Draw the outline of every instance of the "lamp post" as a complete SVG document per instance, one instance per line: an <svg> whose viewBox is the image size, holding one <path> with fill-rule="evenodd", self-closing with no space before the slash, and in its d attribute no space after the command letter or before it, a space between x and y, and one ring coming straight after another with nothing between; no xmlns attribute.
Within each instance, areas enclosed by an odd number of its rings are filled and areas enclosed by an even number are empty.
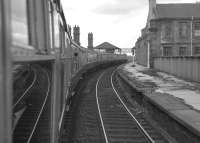
<svg viewBox="0 0 200 143"><path fill-rule="evenodd" d="M150 27L148 28L147 37L147 67L150 68L152 67L151 61L152 59L152 55L151 42L153 39L153 35L156 34L157 30L155 23L156 22L151 21Z"/></svg>
<svg viewBox="0 0 200 143"><path fill-rule="evenodd" d="M148 34L147 45L147 68L150 68L150 41L149 36Z"/></svg>
<svg viewBox="0 0 200 143"><path fill-rule="evenodd" d="M192 15L191 22L191 56L193 56L193 17Z"/></svg>
<svg viewBox="0 0 200 143"><path fill-rule="evenodd" d="M151 28L149 28L147 34L147 68L151 68L151 43L150 45L151 41L151 34L152 36Z"/></svg>
<svg viewBox="0 0 200 143"><path fill-rule="evenodd" d="M133 64L135 64L135 52L136 50L134 46L131 51L133 56Z"/></svg>

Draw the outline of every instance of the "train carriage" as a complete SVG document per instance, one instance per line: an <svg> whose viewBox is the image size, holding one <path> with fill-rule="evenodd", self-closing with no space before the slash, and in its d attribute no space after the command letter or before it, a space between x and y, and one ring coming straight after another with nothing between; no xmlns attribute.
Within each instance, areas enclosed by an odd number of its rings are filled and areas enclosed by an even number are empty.
<svg viewBox="0 0 200 143"><path fill-rule="evenodd" d="M24 142L21 140L25 139L29 142L38 140L42 140L46 142L57 143L59 139L59 135L62 127L62 121L66 108L69 109L71 97L71 87L73 83L73 78L78 77L78 73L90 64L96 65L104 61L127 59L125 55L116 55L97 52L82 47L75 43L72 39L69 25L67 25L60 0L2 0L0 3L0 20L0 34L1 32L0 41L0 93L0 122L0 142L8 143L15 142ZM20 137L19 132L23 135L23 130L19 127L26 124L30 126L31 130L24 138ZM45 127L45 136L43 136L43 131ZM41 122L45 125L40 126ZM30 125L28 123L33 121Z"/></svg>
<svg viewBox="0 0 200 143"><path fill-rule="evenodd" d="M92 50L88 50L88 56L87 54L88 59L88 63L96 62L98 59L98 54L101 54L99 53L98 53Z"/></svg>
<svg viewBox="0 0 200 143"><path fill-rule="evenodd" d="M85 67L83 66L86 65L88 61L87 60L87 49L82 47L81 47L79 51L80 55L79 53L80 57L79 55L79 60L80 68L81 68Z"/></svg>

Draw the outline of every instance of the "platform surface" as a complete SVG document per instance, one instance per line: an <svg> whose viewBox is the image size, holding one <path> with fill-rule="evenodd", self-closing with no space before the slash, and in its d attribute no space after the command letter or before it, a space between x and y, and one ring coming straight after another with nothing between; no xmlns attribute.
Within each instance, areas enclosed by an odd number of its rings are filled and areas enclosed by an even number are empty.
<svg viewBox="0 0 200 143"><path fill-rule="evenodd" d="M139 65L135 65L134 67L132 63L129 63L119 68L120 73L121 73L134 88L138 88L144 95L148 97L148 99L158 107L164 111L170 116L189 129L200 136L200 88L199 83L196 83L191 81L187 81L165 73L159 72L155 70L151 70Z"/></svg>

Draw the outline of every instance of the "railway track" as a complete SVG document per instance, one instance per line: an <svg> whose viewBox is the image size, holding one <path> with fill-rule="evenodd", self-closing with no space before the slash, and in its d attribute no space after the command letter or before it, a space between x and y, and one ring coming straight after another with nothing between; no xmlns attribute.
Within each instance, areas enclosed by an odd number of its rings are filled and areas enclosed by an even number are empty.
<svg viewBox="0 0 200 143"><path fill-rule="evenodd" d="M50 135L49 130L50 125L49 123L50 121L49 108L49 103L50 81L49 74L46 70L41 68L42 67L34 67L34 71L35 75L33 81L30 86L26 89L20 98L15 103L13 107L17 106L21 101L22 99L25 100L26 104L26 109L20 118L13 132L13 139L14 143L40 143L49 142Z"/></svg>
<svg viewBox="0 0 200 143"><path fill-rule="evenodd" d="M146 119L141 116L137 118L131 111L124 101L122 99L117 91L116 86L115 88L113 79L114 75L114 69L111 69L111 70L104 72L99 78L96 85L96 96L99 113L106 143L124 143L122 142L129 143L167 143L167 142L147 121L146 123Z"/></svg>
<svg viewBox="0 0 200 143"><path fill-rule="evenodd" d="M64 132L62 135L62 143L66 142L79 143L93 143L91 142L100 143L138 143L168 143L168 141L157 131L151 126L141 114L133 113L134 112L128 108L131 106L127 106L127 102L119 94L116 87L114 76L114 71L116 67L111 68L107 69L98 73L94 76L90 76L87 80L83 82L79 92L76 96L75 102L72 106L71 110L65 114L64 127Z"/></svg>
<svg viewBox="0 0 200 143"><path fill-rule="evenodd" d="M20 73L20 76L16 77L16 79L14 81L14 89L13 106L13 112L15 112L21 108L19 107L24 105L22 104L25 104L23 99L25 99L28 94L27 94L29 91L33 86L37 78L36 72L33 70L27 71L29 70L25 71L22 75Z"/></svg>
<svg viewBox="0 0 200 143"><path fill-rule="evenodd" d="M90 143L103 143L104 141L103 134L100 122L98 115L95 96L95 85L98 78L101 73L102 72L98 72L96 73L90 74L90 77L88 77L82 80L77 92L74 96L72 101L72 105L71 106L70 111L65 113L63 123L63 128L61 138L61 143Z"/></svg>

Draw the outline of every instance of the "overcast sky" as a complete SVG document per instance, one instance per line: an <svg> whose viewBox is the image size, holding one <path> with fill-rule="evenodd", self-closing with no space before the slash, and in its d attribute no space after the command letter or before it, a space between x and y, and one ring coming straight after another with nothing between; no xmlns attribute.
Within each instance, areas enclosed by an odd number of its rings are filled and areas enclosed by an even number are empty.
<svg viewBox="0 0 200 143"><path fill-rule="evenodd" d="M81 40L81 45L87 47L87 36L88 32L93 32L94 38L94 47L106 41L111 43L121 48L131 48L134 46L137 39L140 35L140 30L145 27L146 19L147 21L148 7L148 0L62 0L64 10L67 22L69 25L74 26L75 24L80 26ZM195 2L198 0L157 0L157 3L188 3Z"/></svg>

